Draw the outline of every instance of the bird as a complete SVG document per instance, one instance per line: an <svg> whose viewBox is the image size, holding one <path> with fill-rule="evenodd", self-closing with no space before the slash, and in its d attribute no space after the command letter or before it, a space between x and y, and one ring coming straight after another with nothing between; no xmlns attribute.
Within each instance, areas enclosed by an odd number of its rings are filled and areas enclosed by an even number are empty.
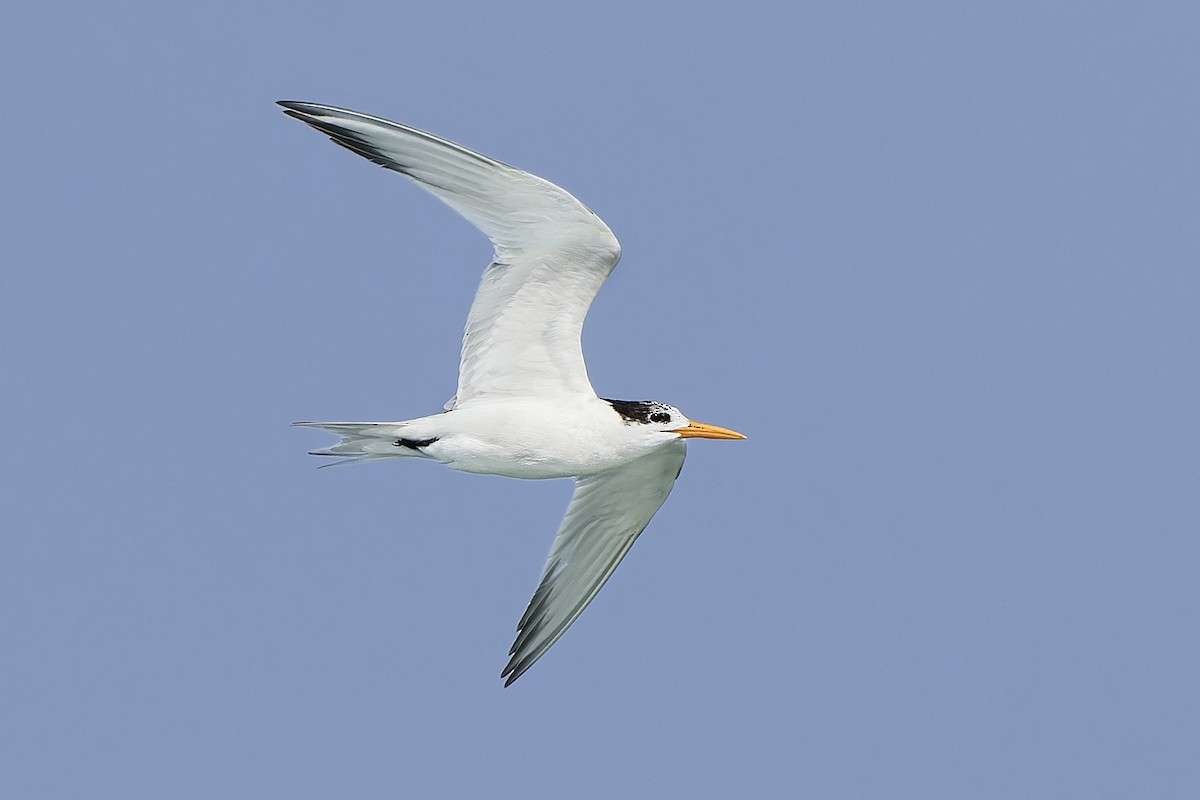
<svg viewBox="0 0 1200 800"><path fill-rule="evenodd" d="M339 436L341 441L312 455L342 457L338 464L414 458L433 460L459 471L531 479L573 478L574 491L500 676L509 687L552 647L592 601L669 495L681 470L689 437L736 441L747 437L733 430L690 420L676 406L654 401L627 401L599 398L588 379L580 334L590 305L621 257L620 243L606 224L574 196L551 182L434 135L403 124L341 108L305 102L279 101L284 113L327 135L332 141L385 168L398 172L452 208L489 238L494 247L493 260L485 270L470 309L462 341L456 394L435 414L396 422L299 422L295 425L322 429Z"/></svg>

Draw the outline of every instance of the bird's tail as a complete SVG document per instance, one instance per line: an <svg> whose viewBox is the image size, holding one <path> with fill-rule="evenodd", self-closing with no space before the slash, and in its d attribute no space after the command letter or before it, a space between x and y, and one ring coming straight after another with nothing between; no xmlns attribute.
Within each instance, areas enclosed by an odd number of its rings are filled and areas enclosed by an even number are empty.
<svg viewBox="0 0 1200 800"><path fill-rule="evenodd" d="M407 424L394 422L295 422L297 426L319 428L341 436L341 440L331 447L310 451L311 455L344 457L342 460L322 465L323 467L343 465L379 460L410 457L429 457L420 450L435 440L408 439L405 435Z"/></svg>

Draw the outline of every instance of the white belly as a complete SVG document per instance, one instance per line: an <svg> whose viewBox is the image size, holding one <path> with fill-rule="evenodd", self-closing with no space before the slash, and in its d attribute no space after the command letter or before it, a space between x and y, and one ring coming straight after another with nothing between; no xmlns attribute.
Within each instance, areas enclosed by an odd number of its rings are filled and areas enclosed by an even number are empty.
<svg viewBox="0 0 1200 800"><path fill-rule="evenodd" d="M607 404L594 398L551 404L526 400L492 401L474 406L461 406L450 412L421 420L430 424L430 435L437 435L437 441L423 449L426 454L460 471L532 479L572 477L594 473L619 466L645 454L641 448L631 448L628 436L622 436L624 424Z"/></svg>

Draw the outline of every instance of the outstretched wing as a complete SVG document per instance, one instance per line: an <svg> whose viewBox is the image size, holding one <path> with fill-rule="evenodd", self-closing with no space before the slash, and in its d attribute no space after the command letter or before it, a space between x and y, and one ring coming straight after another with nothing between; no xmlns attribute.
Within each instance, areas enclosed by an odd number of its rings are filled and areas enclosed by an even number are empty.
<svg viewBox="0 0 1200 800"><path fill-rule="evenodd" d="M686 445L680 441L665 446L625 466L577 479L575 492L550 552L540 584L518 625L518 635L510 651L511 658L501 675L508 685L517 679L557 641L597 594L670 493L682 467L686 452Z"/></svg>
<svg viewBox="0 0 1200 800"><path fill-rule="evenodd" d="M545 180L425 132L401 124L339 108L300 102L280 102L287 114L329 135L333 141L380 165L403 174L454 209L488 236L495 246L495 258L484 274L465 327L456 402L460 405L480 397L541 396L592 392L579 342L583 323L593 299L620 258L620 244L602 220L565 190Z"/></svg>

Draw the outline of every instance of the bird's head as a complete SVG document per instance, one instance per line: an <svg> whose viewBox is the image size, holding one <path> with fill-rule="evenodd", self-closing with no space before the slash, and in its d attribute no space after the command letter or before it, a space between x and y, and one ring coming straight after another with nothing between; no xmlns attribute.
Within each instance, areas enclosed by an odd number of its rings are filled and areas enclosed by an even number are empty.
<svg viewBox="0 0 1200 800"><path fill-rule="evenodd" d="M626 401L605 399L629 426L635 426L644 431L670 435L670 440L681 438L702 438L736 440L745 439L744 435L732 430L713 425L691 421L679 409L667 404L654 401Z"/></svg>

